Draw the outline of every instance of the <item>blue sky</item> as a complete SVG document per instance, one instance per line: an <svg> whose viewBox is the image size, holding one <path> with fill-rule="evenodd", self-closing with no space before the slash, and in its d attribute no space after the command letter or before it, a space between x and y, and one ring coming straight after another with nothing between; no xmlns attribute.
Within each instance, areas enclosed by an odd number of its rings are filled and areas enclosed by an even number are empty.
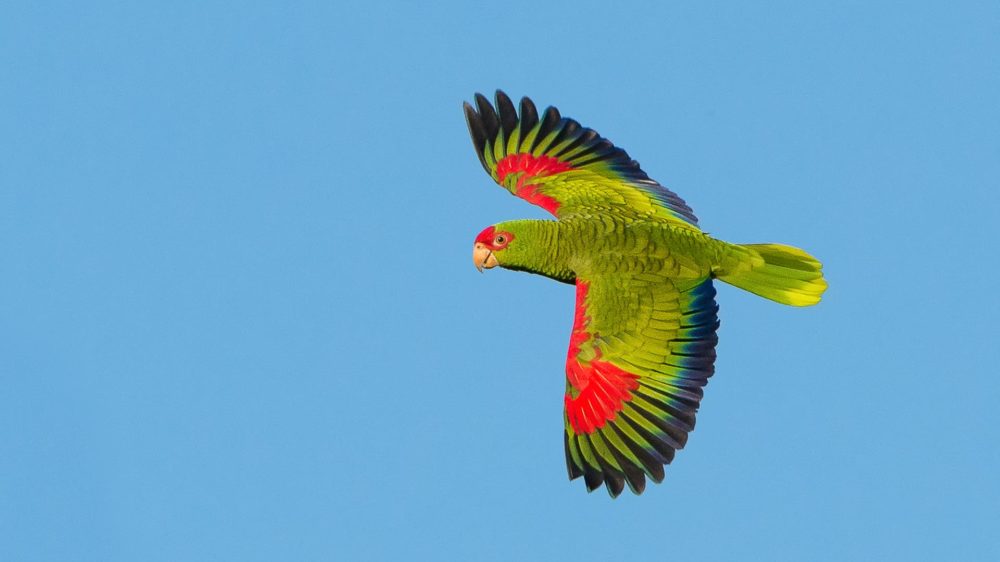
<svg viewBox="0 0 1000 562"><path fill-rule="evenodd" d="M565 3L510 2L477 7L461 3L220 3L152 6L7 2L0 13L0 550L11 560L644 559L737 560L1000 559L1000 431L996 285L1000 205L1000 7L994 2ZM722 285L719 359L692 437L659 486L614 501L566 479L561 437L564 354L572 321L573 290L540 277L498 270L478 275L469 260L471 240L485 225L545 214L493 186L473 154L461 112L461 102L498 87L560 109L612 139L693 206L705 229L726 241L798 244L822 259L831 287L820 307L792 310Z"/></svg>

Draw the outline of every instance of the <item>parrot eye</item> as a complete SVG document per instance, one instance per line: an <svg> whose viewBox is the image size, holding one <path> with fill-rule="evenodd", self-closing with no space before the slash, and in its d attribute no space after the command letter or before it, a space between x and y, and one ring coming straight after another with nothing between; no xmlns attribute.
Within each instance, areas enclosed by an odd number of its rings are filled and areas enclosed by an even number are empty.
<svg viewBox="0 0 1000 562"><path fill-rule="evenodd" d="M494 244L498 246L502 245L507 242L507 238L503 235L497 235L494 240Z"/></svg>

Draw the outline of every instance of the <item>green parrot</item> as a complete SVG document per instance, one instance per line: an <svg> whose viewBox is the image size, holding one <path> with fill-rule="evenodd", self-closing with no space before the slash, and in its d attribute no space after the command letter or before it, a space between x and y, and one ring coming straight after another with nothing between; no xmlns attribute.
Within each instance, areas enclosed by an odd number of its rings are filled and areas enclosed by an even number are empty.
<svg viewBox="0 0 1000 562"><path fill-rule="evenodd" d="M575 314L566 362L567 389L564 399L564 446L570 481L582 476L589 492L603 485L616 498L627 484L634 494L643 493L647 476L658 484L664 477L664 467L685 444L709 377L713 375L718 323L713 278L786 305L807 306L818 303L827 286L818 260L799 248L777 244L729 244L702 232L691 209L680 197L649 178L636 161L596 132L548 107L540 117L531 99L522 98L518 112L508 96L497 90L494 108L482 94L475 94L475 106L463 104L477 158L493 179L513 194L550 211L558 220L516 220L488 226L474 239L473 262L479 270L497 267L539 274L576 287Z"/></svg>

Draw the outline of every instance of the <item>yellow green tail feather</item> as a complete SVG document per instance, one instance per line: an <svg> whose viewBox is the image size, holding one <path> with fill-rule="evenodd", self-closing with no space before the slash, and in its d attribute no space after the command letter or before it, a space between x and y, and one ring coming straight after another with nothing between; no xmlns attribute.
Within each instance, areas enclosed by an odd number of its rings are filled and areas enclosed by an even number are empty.
<svg viewBox="0 0 1000 562"><path fill-rule="evenodd" d="M737 268L731 273L717 272L718 279L737 287L777 302L793 306L808 306L817 304L827 287L827 283L823 277L821 263L808 253L798 248L780 244L740 244L739 247L750 251L754 259L751 267Z"/></svg>

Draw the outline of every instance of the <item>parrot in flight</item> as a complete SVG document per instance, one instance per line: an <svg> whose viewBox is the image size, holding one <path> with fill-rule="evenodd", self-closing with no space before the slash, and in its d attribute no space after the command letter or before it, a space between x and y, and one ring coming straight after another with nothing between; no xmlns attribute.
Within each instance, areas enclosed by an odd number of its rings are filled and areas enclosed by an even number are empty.
<svg viewBox="0 0 1000 562"><path fill-rule="evenodd" d="M664 479L664 467L687 442L705 386L713 373L719 323L713 280L719 280L788 306L817 305L827 286L818 260L799 248L778 244L732 244L716 239L701 230L691 208L679 196L654 181L622 149L550 106L540 115L531 99L521 98L518 110L507 95L497 90L494 106L481 93L474 96L475 105L464 103L464 111L476 154L489 176L509 192L550 212L557 220L517 220L490 225L474 239L473 262L480 271L496 267L539 274L576 287L575 311L566 363L566 391L564 399L564 448L570 481L583 476L588 492L603 485L616 498L627 484L634 494L643 493L647 477L658 483Z"/></svg>

